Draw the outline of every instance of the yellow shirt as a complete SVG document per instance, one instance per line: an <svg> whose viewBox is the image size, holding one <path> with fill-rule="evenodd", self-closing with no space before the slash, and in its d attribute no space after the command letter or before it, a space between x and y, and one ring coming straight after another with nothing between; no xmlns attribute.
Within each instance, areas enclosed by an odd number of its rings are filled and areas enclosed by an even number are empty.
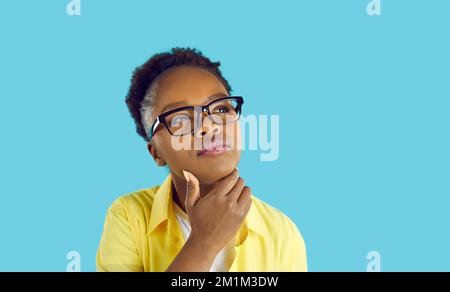
<svg viewBox="0 0 450 292"><path fill-rule="evenodd" d="M105 221L103 233L98 250L96 261L98 271L165 271L180 251L185 242L174 212L174 203L172 197L172 180L170 174L162 185L132 193L116 200L109 209ZM285 215L252 195L253 204L237 235L235 247L237 254L229 272L288 271L307 271L307 263L305 243L300 233L293 222Z"/></svg>

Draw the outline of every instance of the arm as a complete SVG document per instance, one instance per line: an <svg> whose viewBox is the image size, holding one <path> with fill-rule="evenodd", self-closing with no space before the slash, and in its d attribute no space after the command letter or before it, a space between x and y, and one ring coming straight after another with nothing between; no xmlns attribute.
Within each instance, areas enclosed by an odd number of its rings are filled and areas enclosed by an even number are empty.
<svg viewBox="0 0 450 292"><path fill-rule="evenodd" d="M108 211L105 221L103 233L98 250L96 259L97 271L104 272L124 271L131 272L138 272L143 271L143 265L140 257L137 251L135 243L125 211L120 201L116 201Z"/></svg>

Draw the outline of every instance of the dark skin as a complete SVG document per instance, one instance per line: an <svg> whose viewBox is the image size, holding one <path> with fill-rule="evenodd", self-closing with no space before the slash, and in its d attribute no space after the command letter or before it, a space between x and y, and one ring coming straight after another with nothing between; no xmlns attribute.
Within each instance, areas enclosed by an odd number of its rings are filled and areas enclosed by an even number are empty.
<svg viewBox="0 0 450 292"><path fill-rule="evenodd" d="M204 118L200 130L191 135L177 137L182 143L184 138L199 142L214 141L214 137L219 137L232 144L233 148L217 155L198 156L198 150L177 150L172 147L172 137L164 126L160 126L147 146L150 153L157 165L169 167L172 178L174 190L174 200L188 215L191 227L191 233L181 251L166 271L208 271L217 255L226 244L234 239L239 228L242 224L251 207L251 190L245 184L244 180L240 177L236 167L240 159L240 128L237 122L224 125L217 125L208 118ZM198 106L207 104L211 101L229 95L222 83L212 74L204 69L188 66L180 66L164 75L160 81L152 117L152 121L160 114L172 109L184 106Z"/></svg>

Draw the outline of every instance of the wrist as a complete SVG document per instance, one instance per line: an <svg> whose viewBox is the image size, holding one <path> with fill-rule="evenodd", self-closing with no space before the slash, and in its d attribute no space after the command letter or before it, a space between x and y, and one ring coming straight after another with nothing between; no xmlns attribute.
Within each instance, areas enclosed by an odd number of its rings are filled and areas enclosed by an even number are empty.
<svg viewBox="0 0 450 292"><path fill-rule="evenodd" d="M219 247L214 244L203 239L199 238L191 233L186 242L186 245L190 247L190 248L199 252L202 256L210 259L214 259L220 251L220 247Z"/></svg>

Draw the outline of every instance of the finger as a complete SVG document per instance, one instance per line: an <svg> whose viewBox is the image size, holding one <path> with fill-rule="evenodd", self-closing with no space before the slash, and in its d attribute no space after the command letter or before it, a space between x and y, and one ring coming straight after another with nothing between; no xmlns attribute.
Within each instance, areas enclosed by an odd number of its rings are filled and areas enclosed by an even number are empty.
<svg viewBox="0 0 450 292"><path fill-rule="evenodd" d="M214 195L225 195L229 193L236 183L239 177L238 175L238 171L236 168L234 171L224 178L218 181L213 188L210 193Z"/></svg>
<svg viewBox="0 0 450 292"><path fill-rule="evenodd" d="M183 170L183 174L185 178L186 182L186 199L185 203L187 208L193 207L200 198L200 193L199 182L197 178L191 173L187 171Z"/></svg>
<svg viewBox="0 0 450 292"><path fill-rule="evenodd" d="M245 180L239 177L236 183L233 187L231 191L227 194L228 199L234 202L237 202L245 186Z"/></svg>
<svg viewBox="0 0 450 292"><path fill-rule="evenodd" d="M244 207L249 200L251 200L251 189L247 186L245 186L240 194L240 195L237 202L241 207Z"/></svg>
<svg viewBox="0 0 450 292"><path fill-rule="evenodd" d="M251 199L245 204L242 214L244 219L247 216L250 210L253 203Z"/></svg>

